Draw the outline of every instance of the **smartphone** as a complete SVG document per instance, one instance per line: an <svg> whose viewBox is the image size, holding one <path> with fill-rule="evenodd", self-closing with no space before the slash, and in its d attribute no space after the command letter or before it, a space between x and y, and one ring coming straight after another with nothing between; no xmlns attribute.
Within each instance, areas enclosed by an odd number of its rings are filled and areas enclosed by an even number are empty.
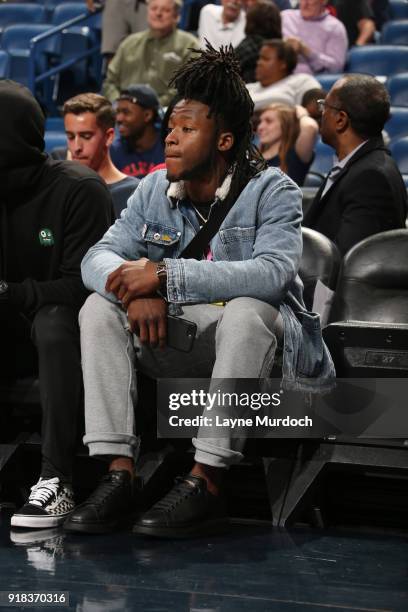
<svg viewBox="0 0 408 612"><path fill-rule="evenodd" d="M176 316L168 315L167 320L167 346L185 352L190 352L193 346L197 330L197 325L193 322L187 320Z"/></svg>

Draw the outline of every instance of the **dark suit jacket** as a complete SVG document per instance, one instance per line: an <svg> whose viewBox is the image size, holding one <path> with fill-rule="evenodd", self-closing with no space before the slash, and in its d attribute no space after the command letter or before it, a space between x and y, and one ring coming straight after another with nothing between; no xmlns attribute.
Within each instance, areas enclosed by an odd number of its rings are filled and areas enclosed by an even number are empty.
<svg viewBox="0 0 408 612"><path fill-rule="evenodd" d="M392 229L404 228L407 212L407 191L397 166L383 142L382 137L369 139L352 157L336 178L333 184L321 199L321 196L325 183L321 186L304 218L304 225L320 232L335 242L343 255L355 244L373 234Z"/></svg>

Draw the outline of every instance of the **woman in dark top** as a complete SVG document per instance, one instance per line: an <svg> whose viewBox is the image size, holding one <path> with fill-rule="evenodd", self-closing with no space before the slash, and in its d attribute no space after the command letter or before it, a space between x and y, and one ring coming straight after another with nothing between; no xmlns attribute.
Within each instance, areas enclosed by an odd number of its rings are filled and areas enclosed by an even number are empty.
<svg viewBox="0 0 408 612"><path fill-rule="evenodd" d="M246 83L256 82L255 71L260 49L265 39L282 39L280 12L276 5L269 0L261 0L248 8L246 17L245 38L234 50L241 66L242 77Z"/></svg>
<svg viewBox="0 0 408 612"><path fill-rule="evenodd" d="M292 107L277 103L271 105L261 113L257 131L261 151L269 166L278 166L301 187L314 157L314 148L318 133L318 123L308 115L307 110L300 106Z"/></svg>

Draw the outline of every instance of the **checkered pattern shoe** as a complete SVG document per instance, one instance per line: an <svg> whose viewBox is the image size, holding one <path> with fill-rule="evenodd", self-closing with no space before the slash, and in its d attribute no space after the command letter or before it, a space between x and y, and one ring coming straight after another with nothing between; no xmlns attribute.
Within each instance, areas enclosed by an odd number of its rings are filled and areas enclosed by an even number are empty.
<svg viewBox="0 0 408 612"><path fill-rule="evenodd" d="M71 486L66 484L61 483L58 477L48 479L41 479L31 489L30 495L26 504L11 517L11 527L40 528L46 528L55 527L62 524L75 507L73 492Z"/></svg>

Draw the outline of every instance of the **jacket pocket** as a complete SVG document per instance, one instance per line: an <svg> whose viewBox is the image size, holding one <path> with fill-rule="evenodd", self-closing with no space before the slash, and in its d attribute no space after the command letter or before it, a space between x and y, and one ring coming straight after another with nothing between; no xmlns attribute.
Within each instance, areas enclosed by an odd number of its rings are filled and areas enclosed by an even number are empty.
<svg viewBox="0 0 408 612"><path fill-rule="evenodd" d="M250 227L236 227L225 229L221 229L219 232L220 239L223 245L227 258L231 261L240 261L250 259L252 258L254 243L255 242L256 230L255 226Z"/></svg>
<svg viewBox="0 0 408 612"><path fill-rule="evenodd" d="M181 236L181 232L174 228L161 224L148 222L143 226L142 237L146 243L148 258L154 261L158 261L166 257L170 258L175 256L179 246Z"/></svg>
<svg viewBox="0 0 408 612"><path fill-rule="evenodd" d="M305 311L300 311L295 313L301 325L301 345L299 346L297 364L297 375L305 377L316 377L320 375L324 357L324 348L319 314Z"/></svg>

